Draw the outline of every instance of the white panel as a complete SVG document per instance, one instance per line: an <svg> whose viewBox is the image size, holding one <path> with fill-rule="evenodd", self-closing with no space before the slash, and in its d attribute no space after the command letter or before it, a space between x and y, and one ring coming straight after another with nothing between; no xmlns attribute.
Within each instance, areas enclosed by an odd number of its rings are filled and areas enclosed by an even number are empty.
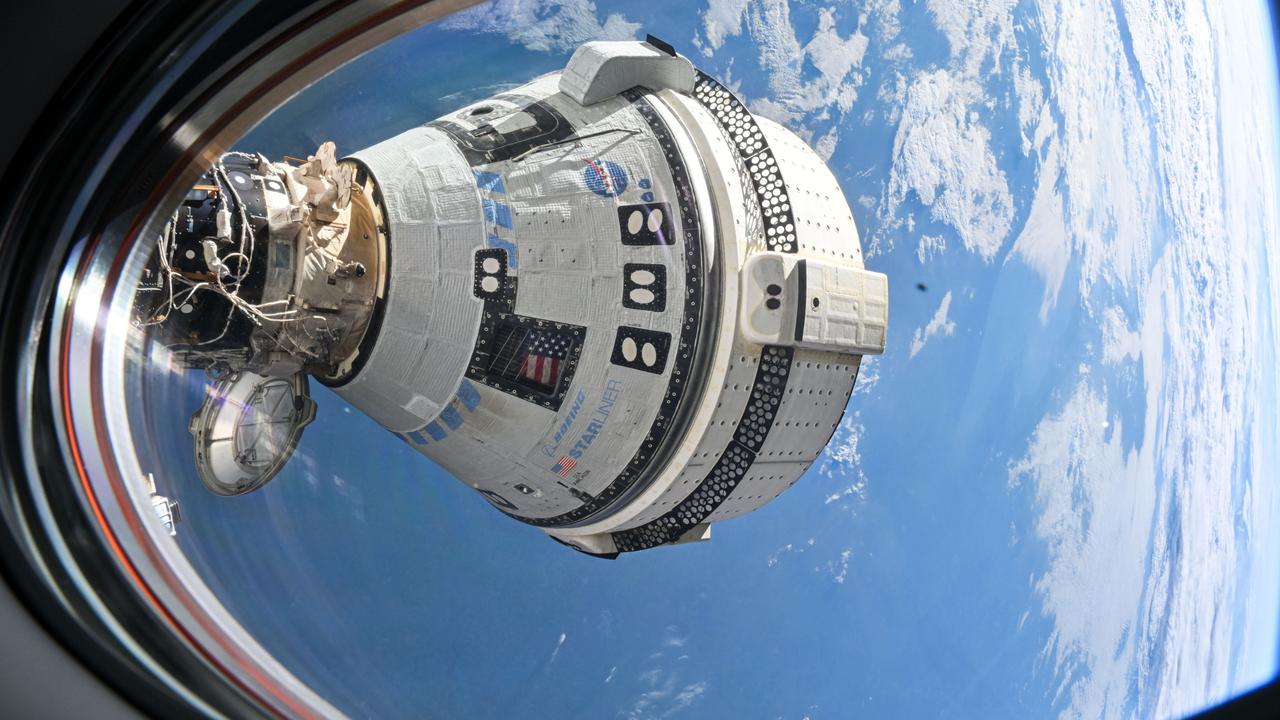
<svg viewBox="0 0 1280 720"><path fill-rule="evenodd" d="M803 256L815 256L862 267L863 259L857 230L850 207L836 179L824 161L801 138L775 122L759 116L754 116L773 152L787 190L796 226L799 253Z"/></svg>
<svg viewBox="0 0 1280 720"><path fill-rule="evenodd" d="M887 277L883 274L811 259L806 262L804 293L800 295L804 314L802 341L806 346L863 354L879 354L883 352L888 320L888 292Z"/></svg>
<svg viewBox="0 0 1280 720"><path fill-rule="evenodd" d="M352 155L373 173L389 216L390 274L381 332L363 368L349 383L334 390L382 425L397 432L421 428L452 396L463 373L480 319L482 304L471 295L471 249L484 244L484 227L480 199L472 171L450 140L437 130L419 127Z"/></svg>
<svg viewBox="0 0 1280 720"><path fill-rule="evenodd" d="M578 506L580 493L599 494L639 451L670 383L671 357L660 375L612 364L611 356L619 325L670 333L674 353L684 314L685 257L675 188L665 154L638 113L620 96L580 105L650 81L666 87L685 85L660 76L686 61L656 52L640 42L579 51L564 78L549 76L451 115L448 120L473 128L482 120L507 129L528 121L519 110L522 97L537 98L563 115L585 139L530 151L516 159L471 168L443 132L421 127L357 154L380 183L389 209L392 271L382 335L362 372L340 392L387 427L407 432L412 442L459 478L531 518L558 515ZM795 345L796 317L805 318L801 344L834 350L797 349L769 431L751 469L710 519L730 518L762 505L795 482L826 445L847 403L859 357L849 352L880 349L888 313L883 275L865 273L852 214L826 164L803 141L774 123L757 118L771 146L794 216L797 253L757 262L783 280L776 323L733 301L721 308L728 328L739 328L733 353L709 400L716 408L702 437L688 440L694 451L685 468L649 468L676 478L664 492L658 484L644 502L656 501L626 523L627 528L654 520L694 491L733 440L757 375L762 344ZM586 328L572 384L556 412L479 383L464 406L458 387L475 342L482 305L472 294L474 250L487 245L490 232L515 248L516 314ZM623 245L619 206L669 202L678 241L673 245ZM666 308L656 312L622 306L623 263L660 264L666 268ZM740 257L763 249L759 219L739 211L721 232ZM683 152L697 183L718 177L717 203L736 203L745 194L736 173L700 169L703 152ZM747 302L766 302L771 276L739 277L734 266L730 298L740 282ZM583 173L608 161L626 173L626 187L611 193ZM485 220L481 200L505 205L513 227L491 227ZM495 173L503 183L478 189L475 171ZM800 259L809 271L803 283L793 270ZM638 48L648 57L643 63L625 56ZM688 428L673 428L670 443ZM471 116L483 104L492 109Z"/></svg>
<svg viewBox="0 0 1280 720"><path fill-rule="evenodd" d="M642 86L654 90L669 88L688 93L693 89L694 69L687 59L662 52L647 43L632 41L597 41L583 44L574 52L559 81L560 90L581 105L591 105L633 87Z"/></svg>
<svg viewBox="0 0 1280 720"><path fill-rule="evenodd" d="M580 272L546 272L534 271L524 268L520 276L516 312L520 314L579 325L586 325L599 311L584 300L590 297L592 275L588 266Z"/></svg>
<svg viewBox="0 0 1280 720"><path fill-rule="evenodd" d="M797 350L793 359L786 390L766 440L758 453L752 468L721 507L709 517L713 520L727 519L747 512L768 502L796 482L813 461L823 452L842 416L852 389L859 361L858 357L810 350Z"/></svg>
<svg viewBox="0 0 1280 720"><path fill-rule="evenodd" d="M886 276L847 264L838 264L826 258L776 252L762 252L749 257L742 272L742 297L741 310L742 332L747 339L762 344L795 345L846 353L877 354L883 352L887 326L888 289Z"/></svg>
<svg viewBox="0 0 1280 720"><path fill-rule="evenodd" d="M700 484L732 439L749 397L759 363L759 348L751 349L741 343L732 357L723 385L719 389L717 407L713 418L699 442L690 462L654 504L623 525L620 529L636 527L659 517L685 498Z"/></svg>
<svg viewBox="0 0 1280 720"><path fill-rule="evenodd" d="M561 514L581 504L572 492L600 493L623 470L645 440L669 385L672 357L659 375L611 364L611 355L619 324L671 333L673 353L684 316L685 272L678 213L671 218L678 240L672 246L624 246L619 227L619 205L679 201L663 151L638 113L621 97L583 109L562 96L543 97L549 86L544 80L479 104L498 108L484 117L513 112L509 100L521 96L542 100L566 117L580 135L607 130L621 130L517 158L468 168L460 157L447 163L442 181L460 189L469 184L471 215L455 223L457 198L443 205L447 218L437 217L430 228L438 234L438 251L412 265L434 264L419 280L399 278L419 298L420 312L393 319L389 337L412 362L395 366L403 379L397 399L426 393L419 389L457 372L439 402L459 411L423 426L424 418L409 428L408 440L470 486L499 495L530 518ZM471 410L451 399L476 338L471 313L433 308L459 304L455 296L472 303L473 250L486 244L490 231L516 248L518 281L515 313L587 328L572 384L556 412L475 382L483 401ZM622 263L662 263L666 268L666 309L659 312L623 308ZM627 173L628 185L616 194L592 192L583 173L602 160L617 164ZM484 222L480 199L504 205L511 213L512 227L491 227ZM577 447L576 466L561 476L552 471L558 460ZM474 172L494 173L502 182L477 189ZM448 119L473 126L466 109ZM406 227L399 237L418 237L420 226ZM445 428L445 417L463 418L459 428ZM416 334L427 346L414 348L410 338ZM460 316L466 324L455 328L450 323ZM393 247L391 269L398 273ZM428 377L437 368L441 378Z"/></svg>
<svg viewBox="0 0 1280 720"><path fill-rule="evenodd" d="M761 344L791 344L796 318L796 305L804 302L804 289L800 285L799 273L796 269L796 255L772 252L760 252L749 257L741 273L741 330L746 340Z"/></svg>

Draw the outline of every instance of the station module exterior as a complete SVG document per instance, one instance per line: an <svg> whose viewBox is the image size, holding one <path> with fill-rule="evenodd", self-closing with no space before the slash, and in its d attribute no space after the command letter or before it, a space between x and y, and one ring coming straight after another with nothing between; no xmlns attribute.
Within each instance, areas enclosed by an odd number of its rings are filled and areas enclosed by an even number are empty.
<svg viewBox="0 0 1280 720"><path fill-rule="evenodd" d="M139 324L151 325L188 366L205 367L214 379L204 406L192 419L198 472L209 490L233 496L260 487L284 466L316 409L306 390L312 376L484 496L497 509L579 550L601 556L708 538L711 524L756 510L793 484L822 451L839 423L864 355L883 352L887 323L887 278L865 269L851 209L823 160L793 133L748 111L732 92L657 39L642 42L593 42L580 46L564 70L491 97L339 160L328 143L304 163L272 162L261 156L231 153L205 176L169 224L136 305Z"/></svg>

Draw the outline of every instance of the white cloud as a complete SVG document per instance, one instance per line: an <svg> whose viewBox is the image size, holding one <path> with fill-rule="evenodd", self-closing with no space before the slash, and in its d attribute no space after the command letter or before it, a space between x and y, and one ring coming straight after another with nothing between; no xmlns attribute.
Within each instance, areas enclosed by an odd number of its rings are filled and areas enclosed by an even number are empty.
<svg viewBox="0 0 1280 720"><path fill-rule="evenodd" d="M1280 281L1280 254L1275 251L1275 238L1280 236L1280 177L1280 167L1271 159L1280 156L1275 129L1280 123L1276 76L1261 71L1273 62L1275 42L1262 5L1236 4L1212 8L1224 16L1212 24L1216 46L1234 51L1218 56L1216 71L1226 89L1217 101L1227 131L1220 135L1225 166L1248 168L1225 179L1224 190L1225 233L1237 244L1235 250L1245 254L1244 268L1258 277L1265 271L1269 290L1258 292L1253 307L1264 310L1258 324L1271 328L1270 333L1251 333L1262 351L1255 363L1270 371L1251 393L1256 398L1276 397L1275 358L1280 352ZM1273 550L1280 546L1280 483L1264 481L1280 463L1280 424L1276 403L1259 402L1250 427L1250 445L1254 450L1252 473L1259 481L1248 485L1241 502L1241 515L1250 547L1263 549L1262 558L1254 557L1244 583L1249 588L1242 611L1244 631L1236 687L1248 687L1274 678L1277 663L1274 638L1280 636L1280 565Z"/></svg>
<svg viewBox="0 0 1280 720"><path fill-rule="evenodd" d="M926 8L948 42L951 56L946 66L908 75L896 68L891 82L882 82L878 96L887 121L898 125L889 177L880 214L882 229L869 241L874 251L893 246L894 235L905 226L911 232L913 218L899 216L901 205L914 195L928 210L933 220L952 226L965 249L990 262L998 253L1011 234L1015 208L1006 178L991 147L993 137L978 113L1015 103L1026 136L1043 102L1043 89L1024 64L1017 45L1013 13L1018 3L1014 0L963 3L944 0L929 0ZM1014 92L1009 97L992 88L992 80L1007 70L1013 73ZM899 63L911 58L910 47L892 46L881 55ZM1028 138L1025 152L1030 152L1031 144Z"/></svg>
<svg viewBox="0 0 1280 720"><path fill-rule="evenodd" d="M825 161L829 161L833 155L837 146L839 137L839 127L832 127L829 131L814 143L813 148L818 155Z"/></svg>
<svg viewBox="0 0 1280 720"><path fill-rule="evenodd" d="M1101 340L1061 366L1081 366L1060 409L1044 416L1009 476L1032 489L1039 513L1032 532L1050 551L1050 566L1033 583L1054 632L1043 653L1058 682L1065 716L1116 716L1132 687L1138 688L1138 716L1182 714L1225 694L1229 681L1232 626L1249 628L1234 609L1242 548L1235 521L1261 512L1273 528L1280 503L1264 486L1247 485L1237 502L1230 491L1251 466L1260 479L1270 470L1241 449L1248 432L1256 449L1277 443L1273 409L1251 410L1257 379L1275 370L1257 365L1257 342L1275 342L1252 310L1280 307L1280 290L1257 296L1264 267L1276 278L1276 188L1272 76L1252 72L1272 57L1238 58L1240 27L1225 31L1220 14L1245 13L1236 2L1178 6L1129 0L1047 0L1015 25L1016 0L957 3L928 0L928 11L950 45L948 59L917 74L904 64L914 55L883 19L896 20L897 4L877 23L859 22L842 34L824 13L808 37L782 0L712 0L701 29L703 48L717 48L744 31L759 45L770 91L750 106L805 132L824 153L852 145L839 129L882 118L896 127L889 177L877 207L880 229L867 239L869 257L929 218L955 230L944 239L930 227L914 249L921 264L956 242L982 259L1023 262L1043 277L1042 322L1065 296L1101 331ZM865 486L858 445L863 428L854 412L840 426L817 471L855 480L827 495L829 504L860 496ZM874 107L847 116L869 76L865 58L878 51L886 64ZM1026 205L1017 204L998 152L1036 173ZM913 337L912 356L934 335L954 333L947 294L933 319ZM1146 384L1139 397L1109 396L1102 379L1114 376ZM997 138L982 118L1012 110L1011 120ZM1255 620L1275 626L1274 605L1259 604ZM1219 84L1253 88L1228 97ZM1127 403L1138 403L1139 428ZM1265 36L1253 49L1272 47Z"/></svg>
<svg viewBox="0 0 1280 720"><path fill-rule="evenodd" d="M764 0L751 6L746 16L761 66L765 69L770 91L770 96L749 103L753 110L783 124L795 126L803 111L805 85L801 76L804 60L804 52L790 21L790 6L788 0Z"/></svg>
<svg viewBox="0 0 1280 720"><path fill-rule="evenodd" d="M1048 313L1056 304L1071 257L1072 243L1066 223L1063 199L1058 185L1062 170L1058 156L1057 141L1049 145L1041 167L1039 179L1027 220L1014 243L1014 253L1042 276L1045 282L1040 310L1042 324L1047 318ZM1051 124L1052 120L1046 117L1044 122Z"/></svg>
<svg viewBox="0 0 1280 720"><path fill-rule="evenodd" d="M1155 66L1142 70L1126 60L1126 46L1111 3L1098 3L1094 8L1065 3L1048 5L1041 17L1046 44L1049 99L1041 108L1032 145L1041 149L1038 182L1028 223L1015 242L1015 252L1047 279L1042 317L1054 304L1070 264L1079 263L1079 294L1088 303L1092 288L1100 284L1140 290L1154 240L1163 234L1158 198L1170 198L1177 222L1194 219L1181 204L1190 199L1179 177L1189 168L1196 174L1208 148L1198 128L1211 127L1198 98L1217 94L1212 86L1182 87L1161 78L1179 78L1183 62L1195 65L1203 60L1204 49L1195 38L1195 23L1184 29L1191 44L1162 59L1150 57L1153 52L1169 55L1168 32L1185 33L1180 21L1160 29L1133 17L1126 23L1134 39L1133 51ZM1158 148L1177 153L1167 159L1178 171L1162 179L1156 172ZM1154 116L1143 97L1157 102ZM1188 118L1197 118L1193 127L1187 126Z"/></svg>
<svg viewBox="0 0 1280 720"><path fill-rule="evenodd" d="M675 672L667 672L656 668L642 674L638 680L649 688L640 693L623 715L630 720L639 720L643 718L667 718L680 713L696 704L710 687L706 680L681 685Z"/></svg>
<svg viewBox="0 0 1280 720"><path fill-rule="evenodd" d="M946 243L945 238L939 235L922 235L918 243L916 253L917 261L922 265L926 263L935 256L943 253L946 249Z"/></svg>
<svg viewBox="0 0 1280 720"><path fill-rule="evenodd" d="M744 98L753 111L777 121L808 138L819 136L817 146L828 158L840 140L839 131L844 125L844 114L850 110L866 77L861 67L872 40L860 30L872 12L882 19L897 12L897 2L876 2L858 18L857 27L847 35L841 35L837 28L837 9L819 9L817 26L807 38L800 38L791 20L791 4L786 0L762 0L752 3L741 0L711 0L703 16L702 32L694 41L707 54L721 47L725 39L748 32L770 91L765 97ZM806 73L806 66L815 69L817 74ZM826 125L819 135L817 125Z"/></svg>
<svg viewBox="0 0 1280 720"><path fill-rule="evenodd" d="M1128 322L1124 312L1120 307L1112 306L1103 310L1101 326L1103 345L1102 351L1104 364L1115 365L1127 360L1137 360L1141 352L1141 337L1139 332L1129 329Z"/></svg>
<svg viewBox="0 0 1280 720"><path fill-rule="evenodd" d="M1028 156L1042 145L1043 137L1037 137L1035 142L1029 135L1037 131L1043 120L1042 115L1045 107L1043 86L1025 65L1018 64L1014 69L1014 85L1020 129L1022 140L1021 149L1024 156Z"/></svg>
<svg viewBox="0 0 1280 720"><path fill-rule="evenodd" d="M848 574L848 565L852 550L847 548L840 553L839 559L828 564L828 569L831 573L834 581L838 584L843 584Z"/></svg>
<svg viewBox="0 0 1280 720"><path fill-rule="evenodd" d="M1036 579L1035 587L1054 629L1044 653L1060 683L1065 716L1117 717L1130 687L1137 693L1137 716L1180 716L1226 696L1231 691L1233 633L1249 633L1239 612L1240 560L1249 549L1236 530L1242 511L1232 492L1265 473L1243 448L1255 422L1249 402L1259 378L1274 369L1260 367L1255 312L1250 300L1253 257L1247 234L1211 233L1206 241L1204 229L1223 222L1217 202L1193 226L1174 226L1175 236L1140 283L1141 322L1135 332L1122 312L1110 307L1097 318L1104 337L1101 361L1112 364L1139 363L1145 382L1143 432L1132 449L1126 449L1124 423L1108 408L1106 395L1088 384L1096 373L1086 372L1061 411L1042 419L1023 458L1011 466L1012 482L1031 482L1039 511L1034 533L1049 548L1049 569ZM1221 186L1221 179L1203 178L1193 185ZM1185 165L1166 170L1187 173Z"/></svg>
<svg viewBox="0 0 1280 720"><path fill-rule="evenodd" d="M928 0L927 7L936 25L947 38L958 70L967 76L977 76L983 69L985 63L991 60L993 72L999 73L1000 65L995 62L1003 51L1014 45L1014 30L1013 11L1019 0L989 0L985 2L956 2L952 0Z"/></svg>
<svg viewBox="0 0 1280 720"><path fill-rule="evenodd" d="M866 483L865 478L859 478L858 480L841 490L827 496L824 501L824 505L829 505L849 497L853 496L860 500L865 498Z"/></svg>
<svg viewBox="0 0 1280 720"><path fill-rule="evenodd" d="M866 498L868 480L861 466L860 441L865 429L860 420L860 410L853 410L846 413L820 457L816 472L823 477L839 480L841 486L827 494L823 504L827 506L835 505L837 509L854 514ZM770 565L776 564L777 558L781 555L780 551L770 558ZM878 377L877 372L869 374L872 385ZM809 545L814 545L814 540L810 538ZM789 544L784 550L793 550ZM804 548L800 548L795 552L803 552Z"/></svg>
<svg viewBox="0 0 1280 720"><path fill-rule="evenodd" d="M841 421L827 446L823 451L817 472L824 477L852 481L848 487L827 498L826 504L851 495L861 498L865 490L866 478L861 468L861 457L859 449L860 438L866 429L860 421L860 411L847 412Z"/></svg>
<svg viewBox="0 0 1280 720"><path fill-rule="evenodd" d="M1105 399L1081 382L1060 413L1046 417L1034 431L1025 457L1011 465L1012 482L1031 481L1039 515L1034 527L1037 536L1048 548L1049 568L1034 584L1042 600L1043 613L1055 621L1045 652L1074 713L1084 717L1114 717L1126 690L1114 680L1124 677L1135 656L1130 628L1143 587L1143 565L1156 495L1149 453L1142 459L1123 450L1121 426L1108 430L1109 417Z"/></svg>
<svg viewBox="0 0 1280 720"><path fill-rule="evenodd" d="M879 356L862 356L859 361L859 367L855 385L852 395L856 397L860 395L870 395L878 385L881 375Z"/></svg>
<svg viewBox="0 0 1280 720"><path fill-rule="evenodd" d="M628 21L621 14L611 14L601 20L594 2L590 0L564 0L558 3L547 0L496 0L463 11L445 20L444 26L452 29L501 34L531 50L546 52L560 52L567 51L588 40L618 40L635 39L640 29L640 24Z"/></svg>
<svg viewBox="0 0 1280 720"><path fill-rule="evenodd" d="M630 720L670 717L679 714L698 703L709 687L707 680L690 682L682 679L681 667L686 667L692 650L675 658L675 667L665 667L660 664L666 656L666 650L673 648L689 648L689 638L679 635L677 625L666 626L662 639L658 643L660 650L650 654L647 661L649 667L635 676L635 684L639 686L639 694L617 714ZM615 677L612 669L608 678Z"/></svg>
<svg viewBox="0 0 1280 720"><path fill-rule="evenodd" d="M926 326L915 330L910 348L909 356L913 358L922 350L929 339L937 335L951 336L954 332L956 327L954 321L949 318L949 311L952 295L949 290L944 296L939 306Z"/></svg>
<svg viewBox="0 0 1280 720"><path fill-rule="evenodd" d="M804 53L817 69L824 83L831 89L840 89L851 71L861 65L868 47L869 39L859 29L846 38L842 38L836 31L835 11L829 7L820 10L819 25L813 37L804 47ZM843 110L847 111L856 97L856 89L850 88L847 92L837 93L837 105Z"/></svg>
<svg viewBox="0 0 1280 720"><path fill-rule="evenodd" d="M992 260L1010 232L1013 219L1013 205L1006 178L990 148L990 134L972 108L985 97L978 82L945 69L918 74L909 84L893 146L893 166L887 188L886 215L891 218L912 193L928 210L932 218L953 227L965 248L986 260Z"/></svg>
<svg viewBox="0 0 1280 720"><path fill-rule="evenodd" d="M1046 42L1047 95L1028 140L1041 165L1030 216L1014 245L1015 254L1046 278L1041 318L1057 303L1065 277L1076 276L1084 317L1098 323L1101 346L1086 353L1118 373L1086 365L1064 408L1040 421L1024 457L1010 467L1013 482L1030 482L1040 510L1034 532L1050 551L1050 566L1034 583L1054 630L1044 652L1059 683L1064 717L1180 716L1215 702L1247 682L1249 661L1268 675L1275 668L1274 642L1266 643L1266 655L1251 660L1246 640L1275 625L1274 603L1253 615L1244 596L1253 592L1240 568L1250 554L1273 568L1277 501L1261 517L1251 516L1251 499L1273 471L1257 454L1276 445L1276 426L1255 416L1257 397L1273 396L1275 344L1276 296L1257 299L1261 267L1275 276L1278 260L1264 249L1277 230L1274 87L1259 101L1258 59L1235 56L1270 52L1271 39L1246 42L1256 6L1232 3L1172 7L1124 0L1117 3L1044 3L1038 16ZM1141 438L1126 438L1126 427L1093 378L1118 375L1145 381ZM1253 546L1255 527L1267 537L1265 555ZM1025 132L1031 114L1018 112ZM1132 691L1137 705L1122 706Z"/></svg>
<svg viewBox="0 0 1280 720"><path fill-rule="evenodd" d="M662 717L667 717L693 705L701 698L709 686L708 681L702 681L684 686L675 697L672 706L663 713Z"/></svg>
<svg viewBox="0 0 1280 720"><path fill-rule="evenodd" d="M813 543L813 538L806 544L802 544L788 543L779 548L767 557L767 567L773 567L777 566L784 555L791 554L803 554Z"/></svg>
<svg viewBox="0 0 1280 720"><path fill-rule="evenodd" d="M708 0L707 9L703 16L705 41L697 41L703 44L708 55L721 47L726 37L735 36L741 33L742 27L743 15L750 0Z"/></svg>

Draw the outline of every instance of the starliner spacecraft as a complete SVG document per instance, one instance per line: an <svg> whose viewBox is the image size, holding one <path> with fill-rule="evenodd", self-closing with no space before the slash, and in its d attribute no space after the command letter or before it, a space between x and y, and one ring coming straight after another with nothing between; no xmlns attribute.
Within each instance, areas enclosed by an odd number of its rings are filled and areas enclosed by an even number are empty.
<svg viewBox="0 0 1280 720"><path fill-rule="evenodd" d="M317 410L307 388L313 378L473 488L502 512L588 554L603 556L709 538L711 524L758 509L793 484L822 451L840 422L864 355L883 352L887 327L887 278L864 268L857 228L840 188L822 159L790 130L748 111L735 94L652 36L644 42L590 42L579 47L565 68L339 159L330 142L305 161L230 152L200 179L166 226L135 300L135 320L187 367L205 368L211 379L206 401L191 419L197 472L210 492L235 496L263 486L283 468Z"/></svg>

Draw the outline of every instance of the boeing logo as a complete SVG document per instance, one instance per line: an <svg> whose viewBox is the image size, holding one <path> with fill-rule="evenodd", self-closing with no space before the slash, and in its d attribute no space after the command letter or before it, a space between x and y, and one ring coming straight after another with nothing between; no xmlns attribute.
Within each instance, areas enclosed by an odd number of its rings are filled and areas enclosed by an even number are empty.
<svg viewBox="0 0 1280 720"><path fill-rule="evenodd" d="M623 380L610 380L607 384L600 403L586 427L582 435L569 451L568 456L575 459L580 459L599 434L608 418L621 393L623 385Z"/></svg>
<svg viewBox="0 0 1280 720"><path fill-rule="evenodd" d="M549 443L543 445L542 449L545 455L549 457L555 457L557 451L560 445L576 418L586 398L585 391L579 390L565 418L553 436L553 442Z"/></svg>

